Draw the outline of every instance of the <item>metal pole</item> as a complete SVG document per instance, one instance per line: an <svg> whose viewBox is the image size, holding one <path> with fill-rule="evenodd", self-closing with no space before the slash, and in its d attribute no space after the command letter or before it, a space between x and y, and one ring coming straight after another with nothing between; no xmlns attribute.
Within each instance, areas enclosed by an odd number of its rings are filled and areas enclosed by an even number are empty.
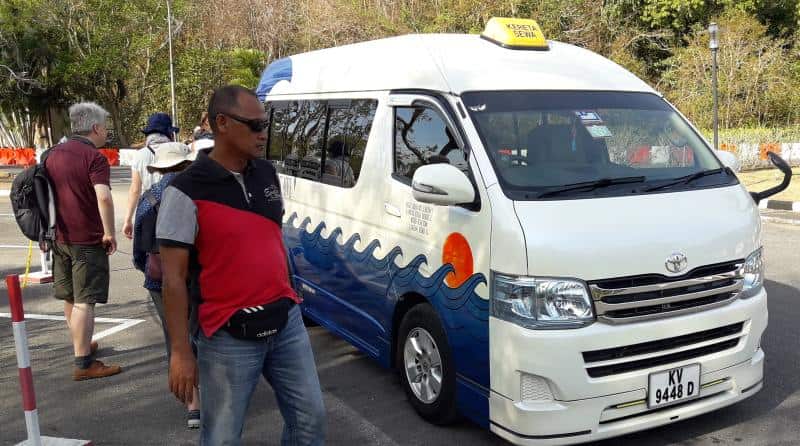
<svg viewBox="0 0 800 446"><path fill-rule="evenodd" d="M173 125L178 128L177 109L175 95L174 66L173 59L172 36L172 23L171 4L171 0L166 0L167 10L168 32L169 61L170 77L171 99L171 104Z"/></svg>
<svg viewBox="0 0 800 446"><path fill-rule="evenodd" d="M717 49L712 49L712 79L713 101L713 120L714 142L714 149L719 150L718 137L718 130L719 126L718 117L718 78L717 71L718 73L717 58Z"/></svg>
<svg viewBox="0 0 800 446"><path fill-rule="evenodd" d="M28 438L25 444L32 446L42 446L43 442L40 432L38 410L36 405L33 379L30 364L30 356L28 346L26 328L19 279L17 275L7 275L6 282L12 318L12 325L17 357L19 378Z"/></svg>
<svg viewBox="0 0 800 446"><path fill-rule="evenodd" d="M713 22L709 24L709 47L712 52L712 85L713 107L713 120L714 142L714 150L719 150L718 137L718 82L717 75L718 71L717 62L717 54L719 46L718 33L719 35L719 26Z"/></svg>

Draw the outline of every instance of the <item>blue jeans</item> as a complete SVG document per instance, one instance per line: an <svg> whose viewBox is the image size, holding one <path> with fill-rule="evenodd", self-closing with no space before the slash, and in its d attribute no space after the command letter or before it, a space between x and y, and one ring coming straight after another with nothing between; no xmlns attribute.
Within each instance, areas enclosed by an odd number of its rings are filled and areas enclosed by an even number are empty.
<svg viewBox="0 0 800 446"><path fill-rule="evenodd" d="M323 445L326 425L322 395L309 338L298 306L294 305L290 311L286 327L277 334L265 341L253 341L236 339L221 328L209 339L200 331L197 336L200 398L201 404L201 446L240 445L244 422L250 398L261 375L272 385L284 422L281 445Z"/></svg>

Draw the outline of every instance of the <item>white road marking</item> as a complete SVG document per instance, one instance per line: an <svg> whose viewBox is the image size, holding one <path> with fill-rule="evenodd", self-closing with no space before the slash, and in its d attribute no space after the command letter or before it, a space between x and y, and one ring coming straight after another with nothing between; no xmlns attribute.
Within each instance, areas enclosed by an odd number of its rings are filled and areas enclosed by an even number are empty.
<svg viewBox="0 0 800 446"><path fill-rule="evenodd" d="M28 247L28 245L0 245L0 249L13 249L22 248L27 249ZM38 247L37 245L37 249L38 251Z"/></svg>
<svg viewBox="0 0 800 446"><path fill-rule="evenodd" d="M98 340L132 327L140 323L145 322L145 320L137 319L107 318L100 317L95 318L95 323L101 323L118 324L118 325L103 331L95 333L92 339L94 340ZM25 319L61 321L65 321L66 320L65 316L37 314L25 314ZM10 318L12 314L8 313L0 313L0 317Z"/></svg>
<svg viewBox="0 0 800 446"><path fill-rule="evenodd" d="M127 320L127 321L117 326L103 331L94 335L92 340L98 340L116 333L132 327L140 323L144 322L144 320ZM99 319L103 318L98 318L94 321L103 323Z"/></svg>
<svg viewBox="0 0 800 446"><path fill-rule="evenodd" d="M6 190L4 189L5 190L0 190L0 197L5 197L10 196L10 190Z"/></svg>

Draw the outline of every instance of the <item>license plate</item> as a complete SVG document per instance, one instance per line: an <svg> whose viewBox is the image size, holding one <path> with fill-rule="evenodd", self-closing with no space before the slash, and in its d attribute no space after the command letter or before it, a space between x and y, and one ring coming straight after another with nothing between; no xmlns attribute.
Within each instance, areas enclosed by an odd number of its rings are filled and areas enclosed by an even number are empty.
<svg viewBox="0 0 800 446"><path fill-rule="evenodd" d="M648 407L653 408L672 404L677 402L695 398L700 394L700 364L693 364L661 372L649 374Z"/></svg>

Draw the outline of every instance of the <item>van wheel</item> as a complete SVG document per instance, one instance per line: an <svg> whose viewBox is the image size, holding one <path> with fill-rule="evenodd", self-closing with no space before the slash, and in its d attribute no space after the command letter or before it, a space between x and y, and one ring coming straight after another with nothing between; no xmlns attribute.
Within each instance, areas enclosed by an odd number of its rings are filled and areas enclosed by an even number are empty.
<svg viewBox="0 0 800 446"><path fill-rule="evenodd" d="M413 407L423 418L432 423L441 425L451 423L458 418L456 407L456 374L451 352L442 324L430 304L425 303L413 307L405 316L400 325L397 349L397 363L400 377L405 391Z"/></svg>

